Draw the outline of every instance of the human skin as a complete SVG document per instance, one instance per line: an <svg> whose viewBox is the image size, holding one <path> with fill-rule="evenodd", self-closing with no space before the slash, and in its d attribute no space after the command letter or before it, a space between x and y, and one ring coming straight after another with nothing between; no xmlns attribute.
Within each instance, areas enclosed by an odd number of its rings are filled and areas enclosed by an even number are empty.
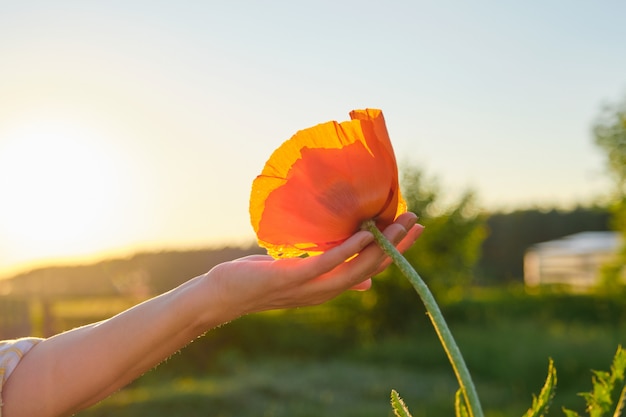
<svg viewBox="0 0 626 417"><path fill-rule="evenodd" d="M343 243L318 256L276 260L266 255L255 255L224 263L168 292L142 303L107 320L71 330L41 341L23 358L6 383L3 392L4 405L2 412L4 417L24 417L28 416L51 417L71 415L100 401L146 372L208 330L247 314L268 310L321 304L350 289L365 290L371 286L371 277L382 271L390 264L390 260L374 242L371 232L359 231ZM384 231L385 235L402 252L411 246L423 231L413 213L405 213Z"/></svg>

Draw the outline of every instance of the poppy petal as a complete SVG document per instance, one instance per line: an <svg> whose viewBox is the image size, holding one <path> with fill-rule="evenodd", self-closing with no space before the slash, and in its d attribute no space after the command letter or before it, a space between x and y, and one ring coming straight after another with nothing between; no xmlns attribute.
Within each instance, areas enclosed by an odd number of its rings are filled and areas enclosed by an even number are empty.
<svg viewBox="0 0 626 417"><path fill-rule="evenodd" d="M393 222L396 216L406 210L406 206L399 192L397 166L382 114L379 110L369 110L351 112L353 120L341 123L329 122L300 131L275 151L266 164L262 172L253 183L250 205L251 221L260 243L273 256L297 256L305 253L322 252L342 242L356 232L364 220L375 219L381 228Z"/></svg>

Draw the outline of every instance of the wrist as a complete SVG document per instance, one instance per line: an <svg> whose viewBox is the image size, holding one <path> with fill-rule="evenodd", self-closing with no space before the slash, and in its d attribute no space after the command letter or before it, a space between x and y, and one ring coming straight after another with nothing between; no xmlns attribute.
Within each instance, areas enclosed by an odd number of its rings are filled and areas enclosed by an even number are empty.
<svg viewBox="0 0 626 417"><path fill-rule="evenodd" d="M192 293L192 297L197 304L195 326L197 327L199 336L209 330L231 321L245 314L240 305L237 305L232 294L228 294L221 283L223 279L222 275L218 271L219 266L194 279L193 285L189 289Z"/></svg>

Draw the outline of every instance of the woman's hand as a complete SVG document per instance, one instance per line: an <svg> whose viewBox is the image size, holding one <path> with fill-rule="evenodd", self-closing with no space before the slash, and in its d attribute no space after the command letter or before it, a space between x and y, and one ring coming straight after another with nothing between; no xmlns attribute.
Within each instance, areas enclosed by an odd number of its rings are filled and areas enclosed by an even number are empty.
<svg viewBox="0 0 626 417"><path fill-rule="evenodd" d="M389 265L390 260L373 240L373 236L368 231L360 231L340 245L318 256L277 260L265 255L254 255L218 265L204 277L213 282L213 290L219 293L223 308L230 312L233 317L259 311L321 304L349 289L364 290L371 286L371 277L381 272ZM385 236L402 252L411 246L423 231L423 226L416 224L417 218L414 213L405 213L384 231Z"/></svg>

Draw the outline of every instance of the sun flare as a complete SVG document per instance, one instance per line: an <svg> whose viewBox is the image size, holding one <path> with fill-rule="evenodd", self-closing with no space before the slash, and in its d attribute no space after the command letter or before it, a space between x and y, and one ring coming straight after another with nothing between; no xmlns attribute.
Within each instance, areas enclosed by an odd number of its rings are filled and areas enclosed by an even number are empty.
<svg viewBox="0 0 626 417"><path fill-rule="evenodd" d="M107 149L106 142L95 132L87 128L57 121L39 121L6 131L0 131L0 189L2 197L0 208L0 230L5 241L10 242L10 247L3 249L27 257L46 257L79 255L96 250L102 243L102 236L111 226L115 187L119 182L113 152Z"/></svg>

